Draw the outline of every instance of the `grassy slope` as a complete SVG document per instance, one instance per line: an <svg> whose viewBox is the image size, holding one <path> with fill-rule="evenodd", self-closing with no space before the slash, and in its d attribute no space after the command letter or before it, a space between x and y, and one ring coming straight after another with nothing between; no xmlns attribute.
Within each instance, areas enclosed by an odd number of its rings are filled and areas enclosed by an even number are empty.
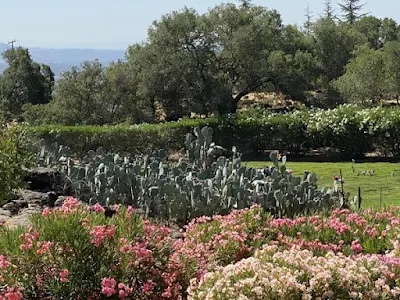
<svg viewBox="0 0 400 300"><path fill-rule="evenodd" d="M293 170L295 175L302 175L305 169L316 173L318 177L318 187L326 186L330 188L333 184L332 176L340 174L340 169L342 169L343 176L345 183L345 190L351 193L350 198L357 194L357 187L361 187L361 190L363 203L362 207L380 207L380 189L382 186L382 198L383 206L388 205L400 205L400 163L354 163L355 173L352 169L352 163L321 163L317 162L313 163L305 162L288 162L287 167ZM260 162L253 161L244 163L251 167L256 167L269 166L271 162ZM373 169L376 173L372 176L357 175L356 173ZM395 176L389 176L393 171Z"/></svg>

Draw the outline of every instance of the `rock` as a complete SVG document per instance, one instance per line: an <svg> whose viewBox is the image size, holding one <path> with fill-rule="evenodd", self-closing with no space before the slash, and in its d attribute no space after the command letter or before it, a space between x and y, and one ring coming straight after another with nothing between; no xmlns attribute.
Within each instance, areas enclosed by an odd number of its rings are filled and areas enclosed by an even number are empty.
<svg viewBox="0 0 400 300"><path fill-rule="evenodd" d="M17 214L19 210L19 209L18 205L13 202L9 202L5 204L2 207L2 209L8 211L12 214Z"/></svg>
<svg viewBox="0 0 400 300"><path fill-rule="evenodd" d="M55 206L55 202L58 198L57 194L54 192L49 192L46 194L46 198L45 195L42 199L42 205L49 206L49 207L53 207Z"/></svg>
<svg viewBox="0 0 400 300"><path fill-rule="evenodd" d="M27 174L24 179L28 184L28 188L31 190L36 191L48 192L50 191L63 192L64 187L64 183L63 176L60 172L51 168L47 168L40 167L30 170L26 170Z"/></svg>
<svg viewBox="0 0 400 300"><path fill-rule="evenodd" d="M18 206L19 210L20 209L28 207L28 201L24 199L19 199L17 200L12 200L11 202Z"/></svg>
<svg viewBox="0 0 400 300"><path fill-rule="evenodd" d="M61 207L63 204L66 198L65 196L58 196L57 200L54 202L54 206L57 207Z"/></svg>
<svg viewBox="0 0 400 300"><path fill-rule="evenodd" d="M20 193L20 200L23 200L27 202L28 204L33 203L41 204L49 202L48 201L48 197L46 193L44 193L36 191L26 190L22 190Z"/></svg>
<svg viewBox="0 0 400 300"><path fill-rule="evenodd" d="M12 215L12 214L9 210L1 209L0 210L0 216L2 216L11 217Z"/></svg>
<svg viewBox="0 0 400 300"><path fill-rule="evenodd" d="M19 214L7 220L7 226L12 227L25 226L23 227L31 225L31 223L30 219L31 215L40 213L42 212L42 208L41 207L36 205L32 205L32 206L21 210Z"/></svg>

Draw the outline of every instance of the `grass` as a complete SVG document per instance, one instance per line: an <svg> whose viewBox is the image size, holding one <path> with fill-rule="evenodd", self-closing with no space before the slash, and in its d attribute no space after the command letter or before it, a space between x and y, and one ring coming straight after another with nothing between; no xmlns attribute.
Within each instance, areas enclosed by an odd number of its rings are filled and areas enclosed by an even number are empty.
<svg viewBox="0 0 400 300"><path fill-rule="evenodd" d="M293 173L298 176L302 176L305 169L317 174L318 179L318 187L333 187L333 181L332 176L339 176L341 168L345 184L345 192L349 192L352 199L357 193L358 186L361 188L362 204L363 208L371 207L380 208L380 195L382 187L382 206L395 205L400 205L400 163L354 163L340 162L336 163L306 162L287 162L287 167L293 170ZM270 161L252 161L244 164L250 167L261 167L271 165ZM362 171L366 172L373 169L375 172L373 176L361 175Z"/></svg>

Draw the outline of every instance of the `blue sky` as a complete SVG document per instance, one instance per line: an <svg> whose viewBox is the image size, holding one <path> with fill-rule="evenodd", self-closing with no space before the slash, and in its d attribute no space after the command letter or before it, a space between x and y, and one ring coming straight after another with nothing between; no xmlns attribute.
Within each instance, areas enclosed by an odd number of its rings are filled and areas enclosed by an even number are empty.
<svg viewBox="0 0 400 300"><path fill-rule="evenodd" d="M222 0L124 0L0 0L1 13L0 22L0 42L6 42L16 38L18 45L29 46L51 47L55 48L64 47L79 47L124 49L130 44L141 41L146 38L147 29L155 19L159 19L161 15L187 6L195 8L200 12L204 12L209 8L223 2ZM281 13L284 23L294 23L301 24L304 20L304 12L308 2L315 16L322 12L324 0L254 0L253 3L276 9ZM378 17L390 17L400 23L400 0L366 0L365 11L369 12ZM337 13L339 13L336 3L338 1L333 1Z"/></svg>

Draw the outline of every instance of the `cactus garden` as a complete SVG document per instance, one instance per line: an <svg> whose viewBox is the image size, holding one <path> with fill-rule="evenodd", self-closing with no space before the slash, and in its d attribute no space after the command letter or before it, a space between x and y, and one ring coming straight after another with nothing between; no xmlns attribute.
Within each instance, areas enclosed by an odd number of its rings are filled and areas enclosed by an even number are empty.
<svg viewBox="0 0 400 300"><path fill-rule="evenodd" d="M31 216L29 226L11 227L5 222L0 228L0 299L400 299L400 209L394 206L381 209L360 209L358 199L347 192L343 177L337 176L325 187L320 184L318 175L311 171L293 172L288 157L272 150L265 164L249 164L242 162L242 156L236 148L225 149L213 143L213 128L205 126L196 128L184 138L185 152L178 160L172 160L165 150L152 151L142 155L131 155L107 151L101 148L90 150L84 155L77 155L68 147L55 143L49 144L42 140L37 145L36 165L56 170L62 177L62 191L67 196L61 203L45 205L41 212Z"/></svg>

